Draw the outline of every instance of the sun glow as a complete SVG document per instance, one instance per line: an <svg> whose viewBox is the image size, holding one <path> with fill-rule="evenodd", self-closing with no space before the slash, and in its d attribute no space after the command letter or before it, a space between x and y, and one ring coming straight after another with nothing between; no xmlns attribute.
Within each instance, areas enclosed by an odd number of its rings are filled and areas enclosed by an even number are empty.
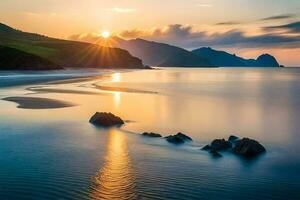
<svg viewBox="0 0 300 200"><path fill-rule="evenodd" d="M106 39L110 37L111 33L108 31L103 31L101 35L102 35L102 37Z"/></svg>

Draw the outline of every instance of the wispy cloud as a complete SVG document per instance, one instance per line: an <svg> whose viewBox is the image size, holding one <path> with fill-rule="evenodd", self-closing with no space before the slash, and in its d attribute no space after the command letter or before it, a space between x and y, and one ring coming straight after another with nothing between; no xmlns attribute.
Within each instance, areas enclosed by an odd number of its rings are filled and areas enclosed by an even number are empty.
<svg viewBox="0 0 300 200"><path fill-rule="evenodd" d="M226 22L222 22L215 24L218 25L223 25L227 26L228 25L236 25L241 24L241 22L233 21L228 21Z"/></svg>
<svg viewBox="0 0 300 200"><path fill-rule="evenodd" d="M290 23L276 26L272 26L264 27L265 30L282 30L287 32L290 33L300 34L300 21L298 21L296 22Z"/></svg>
<svg viewBox="0 0 300 200"><path fill-rule="evenodd" d="M196 4L197 7L213 7L213 5L211 4Z"/></svg>
<svg viewBox="0 0 300 200"><path fill-rule="evenodd" d="M35 16L40 16L40 14L39 13L31 12L24 12L24 14L28 16L32 16L37 17Z"/></svg>
<svg viewBox="0 0 300 200"><path fill-rule="evenodd" d="M131 13L136 11L136 9L134 8L128 8L114 7L115 8L110 8L106 10L118 13Z"/></svg>
<svg viewBox="0 0 300 200"><path fill-rule="evenodd" d="M286 19L290 19L295 17L295 14L284 14L282 15L277 15L264 18L260 19L262 21L266 21L277 20Z"/></svg>

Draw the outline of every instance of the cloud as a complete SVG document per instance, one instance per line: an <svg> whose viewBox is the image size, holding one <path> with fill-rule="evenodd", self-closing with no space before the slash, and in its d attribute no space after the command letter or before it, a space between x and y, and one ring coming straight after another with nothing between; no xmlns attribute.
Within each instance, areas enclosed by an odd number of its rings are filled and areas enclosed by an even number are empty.
<svg viewBox="0 0 300 200"><path fill-rule="evenodd" d="M238 29L234 29L223 33L215 33L211 34L206 31L194 30L194 26L187 26L179 24L174 24L159 28L154 28L151 30L147 31L135 29L131 30L127 30L119 34L119 36L125 39L129 39L140 38L148 40L166 43L182 47L189 49L201 47L205 46L209 46L219 48L256 48L261 47L265 48L269 47L274 48L299 48L300 42L300 35L296 36L285 35L279 34L264 34L253 36L249 36L244 32ZM89 37L89 42L94 39L91 34ZM79 38L76 40L85 40L82 36L81 39Z"/></svg>
<svg viewBox="0 0 300 200"><path fill-rule="evenodd" d="M195 6L200 7L213 7L213 5L211 4L198 4Z"/></svg>
<svg viewBox="0 0 300 200"><path fill-rule="evenodd" d="M277 20L286 19L290 19L296 16L293 14L284 14L282 15L277 15L273 16L260 19L260 21L266 21Z"/></svg>
<svg viewBox="0 0 300 200"><path fill-rule="evenodd" d="M31 12L24 12L25 15L29 16L33 16L36 17L41 15L39 13Z"/></svg>
<svg viewBox="0 0 300 200"><path fill-rule="evenodd" d="M110 8L106 10L118 13L131 13L136 11L136 9L132 8L128 8L114 7L115 8Z"/></svg>
<svg viewBox="0 0 300 200"><path fill-rule="evenodd" d="M285 24L277 26L272 26L264 27L265 30L282 30L287 32L290 33L300 34L300 21L296 21L298 22L288 23L290 24Z"/></svg>
<svg viewBox="0 0 300 200"><path fill-rule="evenodd" d="M210 34L205 31L194 31L192 26L186 26L178 24L171 25L161 28L157 28L149 32L136 30L130 31L126 31L120 34L121 37L128 38L139 38L161 42L169 43L175 45L187 48L196 48L202 46L225 47L244 47L249 48L262 47L266 47L266 46L275 48L278 47L294 48L299 47L300 40L300 36L290 36L278 34L264 34L253 36L249 36L244 32L238 29L231 30L227 32L223 33L216 33Z"/></svg>
<svg viewBox="0 0 300 200"><path fill-rule="evenodd" d="M226 22L222 22L215 24L218 25L223 25L227 26L228 24L228 26L232 25L236 25L241 24L241 22L233 21L228 21Z"/></svg>

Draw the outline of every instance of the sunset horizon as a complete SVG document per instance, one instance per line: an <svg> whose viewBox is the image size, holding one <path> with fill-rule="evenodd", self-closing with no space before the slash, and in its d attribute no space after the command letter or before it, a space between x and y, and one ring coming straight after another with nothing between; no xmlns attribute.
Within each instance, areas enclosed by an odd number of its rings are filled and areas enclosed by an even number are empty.
<svg viewBox="0 0 300 200"><path fill-rule="evenodd" d="M300 195L300 136L300 0L81 0L7 0L0 3L0 200L233 200L300 200Z"/></svg>
<svg viewBox="0 0 300 200"><path fill-rule="evenodd" d="M37 33L61 39L69 39L93 42L97 36L101 36L101 32L108 31L114 35L126 39L132 39L139 38L173 45L190 50L202 47L210 47L231 52L246 58L253 58L265 53L273 54L280 62L287 66L300 66L300 60L295 58L300 57L300 38L299 34L300 20L299 6L297 0L293 0L286 3L279 1L274 3L270 0L264 1L224 0L220 1L212 0L191 0L185 3L178 1L151 2L149 1L132 1L112 2L95 0L81 1L71 5L67 0L63 3L54 0L47 0L39 3L29 0L20 2L16 5L16 0L2 2L0 20L3 23L24 31ZM164 12L164 15L153 15L152 11ZM188 10L189 15L184 14ZM172 2L172 7L168 6Z"/></svg>

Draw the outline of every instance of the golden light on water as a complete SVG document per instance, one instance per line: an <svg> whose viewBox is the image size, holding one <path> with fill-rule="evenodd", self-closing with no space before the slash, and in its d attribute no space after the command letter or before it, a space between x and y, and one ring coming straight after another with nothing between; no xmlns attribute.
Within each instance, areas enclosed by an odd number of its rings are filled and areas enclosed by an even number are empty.
<svg viewBox="0 0 300 200"><path fill-rule="evenodd" d="M121 80L121 74L119 73L114 73L112 76L112 81L115 82L120 82Z"/></svg>
<svg viewBox="0 0 300 200"><path fill-rule="evenodd" d="M121 101L121 92L116 92L112 93L114 94L114 103L117 109L118 108L119 108Z"/></svg>
<svg viewBox="0 0 300 200"><path fill-rule="evenodd" d="M117 199L115 200L131 199L136 197L135 188L135 179L129 155L126 136L121 132L117 130L111 130L109 133L108 143L106 156L105 163L103 167L99 172L94 179L94 186L92 192L90 196L93 200L103 199L112 200Z"/></svg>

